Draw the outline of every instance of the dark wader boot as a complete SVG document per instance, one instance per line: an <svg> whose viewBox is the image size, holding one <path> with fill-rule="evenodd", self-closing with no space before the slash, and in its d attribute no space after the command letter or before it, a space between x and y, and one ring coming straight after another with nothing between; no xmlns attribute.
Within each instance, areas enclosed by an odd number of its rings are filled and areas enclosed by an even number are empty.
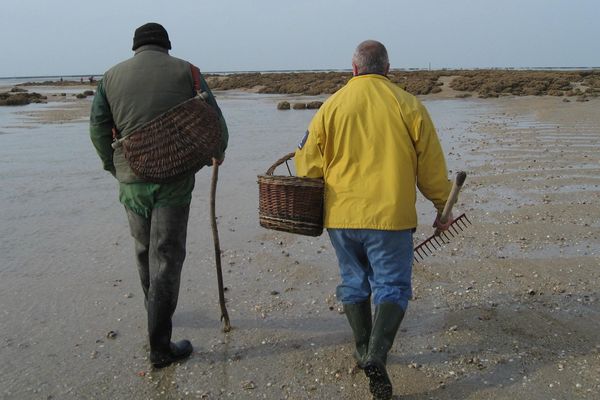
<svg viewBox="0 0 600 400"><path fill-rule="evenodd" d="M126 208L125 207L129 223L131 236L134 238L135 244L136 263L144 295L144 303L146 310L148 305L149 275L149 252L150 230L150 220L143 217Z"/></svg>
<svg viewBox="0 0 600 400"><path fill-rule="evenodd" d="M171 319L177 304L182 266L185 258L187 225L190 205L182 207L166 207L153 209L151 218L147 219L128 210L128 214L132 235L136 240L136 253L139 273L146 300L148 319L148 334L150 346L150 361L154 367L161 368L190 355L193 349L190 342L185 340L175 343L171 343L172 323ZM136 235L143 232L150 234L140 240Z"/></svg>
<svg viewBox="0 0 600 400"><path fill-rule="evenodd" d="M344 311L354 335L355 343L355 349L354 356L360 369L364 368L364 362L367 355L370 337L371 335L372 320L370 299L361 303L353 304L344 304L343 307Z"/></svg>
<svg viewBox="0 0 600 400"><path fill-rule="evenodd" d="M366 355L364 366L365 373L370 381L370 390L375 400L388 400L392 398L393 391L392 384L386 370L387 355L393 344L397 332L404 315L404 311L399 305L392 303L383 303L375 307L375 312L372 331L369 343L367 357Z"/></svg>

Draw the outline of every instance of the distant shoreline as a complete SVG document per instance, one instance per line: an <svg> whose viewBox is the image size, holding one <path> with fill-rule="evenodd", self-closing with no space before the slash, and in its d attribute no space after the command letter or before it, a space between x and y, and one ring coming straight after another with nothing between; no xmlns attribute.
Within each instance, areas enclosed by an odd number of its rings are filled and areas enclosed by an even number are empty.
<svg viewBox="0 0 600 400"><path fill-rule="evenodd" d="M542 96L547 95L567 98L574 97L581 101L600 96L600 68L499 69L425 70L406 70L394 69L388 75L389 79L414 95L430 95L463 98L468 97L491 98L503 96ZM329 95L343 87L353 75L349 70L324 70L323 71L261 72L203 73L212 90L237 90L268 94L311 95ZM89 78L100 79L102 75L80 76L53 77L25 78L0 78L0 86L56 86L95 85ZM45 79L41 83L34 79Z"/></svg>
<svg viewBox="0 0 600 400"><path fill-rule="evenodd" d="M570 97L577 96L585 99L600 96L600 69L566 71L562 70L489 70L443 70L431 71L427 70L413 71L392 70L388 75L389 79L413 95L433 95L447 97L468 97L493 98L503 96L541 96L545 95ZM242 90L267 94L327 95L335 92L345 85L352 76L351 72L332 72L256 73L240 73L228 75L205 74L209 86L216 90Z"/></svg>
<svg viewBox="0 0 600 400"><path fill-rule="evenodd" d="M431 72L446 71L589 71L600 70L600 66L586 67L581 66L579 67L490 67L486 68L482 67L472 68L441 68L435 69L414 67L408 68L392 68L392 72L397 71L404 72L427 71ZM324 69L268 70L236 70L214 71L201 71L205 74L210 75L225 75L255 73L266 74L275 73L298 73L341 72L351 72L350 68L326 68ZM93 74L41 75L13 76L1 76L0 80L44 79L51 78L55 79L66 78L84 78L84 80L91 76L97 77L101 77L104 73L95 73Z"/></svg>

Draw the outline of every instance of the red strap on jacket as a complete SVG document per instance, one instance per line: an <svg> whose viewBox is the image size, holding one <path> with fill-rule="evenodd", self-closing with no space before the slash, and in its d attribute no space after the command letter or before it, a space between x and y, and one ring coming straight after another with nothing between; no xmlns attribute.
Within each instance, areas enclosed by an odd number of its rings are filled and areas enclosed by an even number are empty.
<svg viewBox="0 0 600 400"><path fill-rule="evenodd" d="M194 83L194 89L198 92L200 92L201 88L200 79L200 72L199 68L190 63L190 66L193 79Z"/></svg>

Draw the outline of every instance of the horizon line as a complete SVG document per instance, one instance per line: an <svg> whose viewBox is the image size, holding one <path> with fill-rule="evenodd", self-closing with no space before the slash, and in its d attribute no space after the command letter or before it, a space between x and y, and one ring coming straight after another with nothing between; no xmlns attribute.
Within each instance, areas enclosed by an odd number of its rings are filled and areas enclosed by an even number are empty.
<svg viewBox="0 0 600 400"><path fill-rule="evenodd" d="M536 71L537 70L541 71L554 70L558 71L563 70L568 71L587 70L585 71L600 69L600 66L591 66L587 67L583 66L573 67L543 67L540 66L536 67L483 67L461 68L450 67L438 68L422 68L418 67L404 68L391 68L390 71L463 71L492 70ZM352 72L351 68L325 68L323 69L291 69L269 70L238 70L206 71L202 74L232 74L255 73L296 73L319 72ZM15 76L0 76L0 79L21 79L44 78L59 78L63 77L84 78L103 76L103 73L97 73L95 74L57 74L37 75Z"/></svg>

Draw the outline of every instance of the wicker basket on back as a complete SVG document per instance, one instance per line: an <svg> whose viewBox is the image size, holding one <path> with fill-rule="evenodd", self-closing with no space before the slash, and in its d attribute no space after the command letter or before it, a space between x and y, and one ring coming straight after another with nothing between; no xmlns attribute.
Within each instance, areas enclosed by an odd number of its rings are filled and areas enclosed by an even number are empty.
<svg viewBox="0 0 600 400"><path fill-rule="evenodd" d="M174 107L150 121L132 133L123 138L118 140L122 146L124 155L134 173L148 181L159 183L172 181L187 174L196 172L205 165L210 165L213 157L217 154L221 138L219 117L216 111L200 96L196 96Z"/></svg>
<svg viewBox="0 0 600 400"><path fill-rule="evenodd" d="M273 176L275 168L291 159L295 153L290 153L276 161L267 171L266 175L258 175L259 193L259 224L266 228L292 233L318 237L323 231L323 211L324 183L322 179L306 178L291 176Z"/></svg>

